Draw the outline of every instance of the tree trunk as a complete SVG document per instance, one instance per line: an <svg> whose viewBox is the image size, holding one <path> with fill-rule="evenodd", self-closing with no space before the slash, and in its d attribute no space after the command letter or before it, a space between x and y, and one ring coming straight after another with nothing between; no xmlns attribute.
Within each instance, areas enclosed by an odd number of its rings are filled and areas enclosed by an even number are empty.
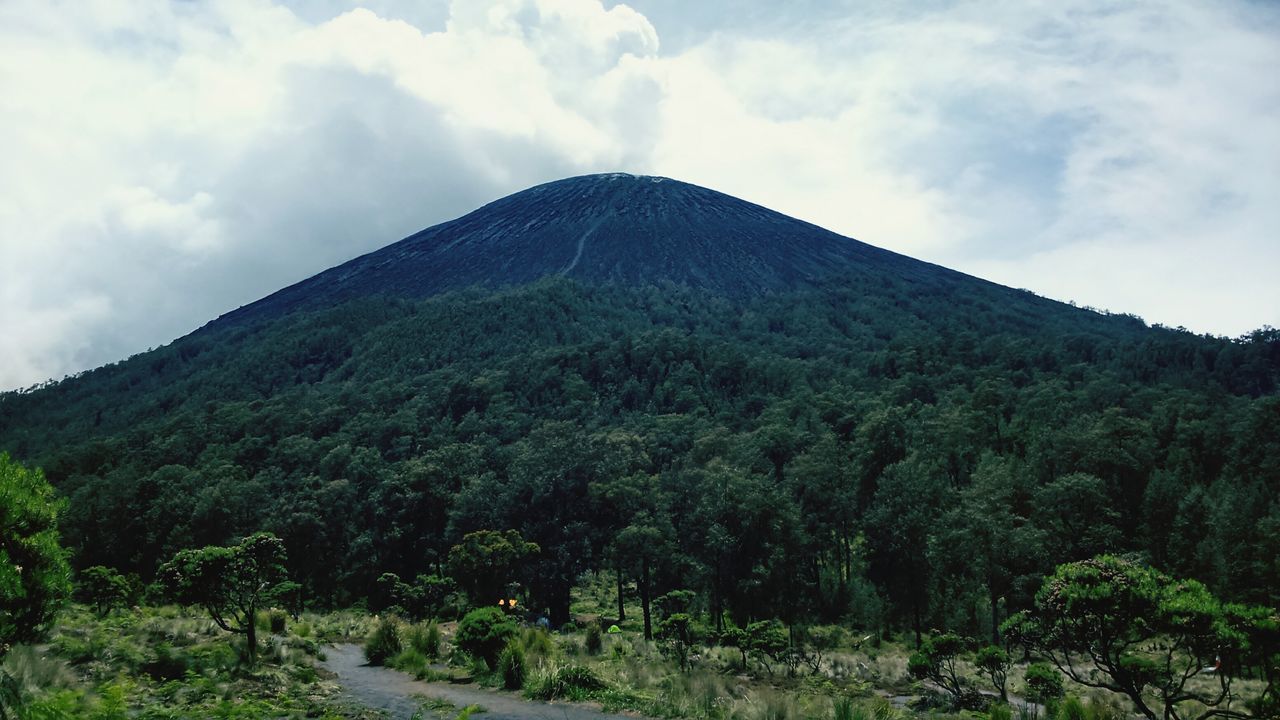
<svg viewBox="0 0 1280 720"><path fill-rule="evenodd" d="M646 641L652 640L651 612L650 603L651 598L650 589L650 579L649 562L646 556L642 561L641 597L644 629L644 637Z"/></svg>
<svg viewBox="0 0 1280 720"><path fill-rule="evenodd" d="M248 663L251 668L256 667L257 645L256 622L256 612L251 611L246 622L246 637L248 657Z"/></svg>
<svg viewBox="0 0 1280 720"><path fill-rule="evenodd" d="M550 620L554 628L559 628L571 621L571 614L570 610L571 600L570 594L571 590L569 583L556 581L552 589L550 613Z"/></svg>
<svg viewBox="0 0 1280 720"><path fill-rule="evenodd" d="M918 598L913 597L912 603L913 613L913 627L914 631L916 648L919 649L922 644L922 626L920 607Z"/></svg>
<svg viewBox="0 0 1280 720"><path fill-rule="evenodd" d="M989 583L989 600L991 607L992 639L993 645L1000 646L999 617L998 599L994 585Z"/></svg>
<svg viewBox="0 0 1280 720"><path fill-rule="evenodd" d="M622 623L625 619L623 572L621 567L617 567L617 587L618 623Z"/></svg>

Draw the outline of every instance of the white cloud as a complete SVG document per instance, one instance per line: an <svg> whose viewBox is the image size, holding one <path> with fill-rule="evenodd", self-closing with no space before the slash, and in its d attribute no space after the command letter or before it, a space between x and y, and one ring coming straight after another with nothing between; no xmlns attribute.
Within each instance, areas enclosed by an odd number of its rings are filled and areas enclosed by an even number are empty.
<svg viewBox="0 0 1280 720"><path fill-rule="evenodd" d="M1277 125L1280 12L1263 4L1197 2L955 3L924 12L895 4L857 4L798 19L775 5L742 6L732 27L703 33L711 11L686 27L662 0L602 4L599 0L473 0L348 8L336 0L293 8L263 0L173 3L156 0L103 0L71 4L10 0L0 10L0 131L7 140L0 189L0 387L20 386L122 357L183 334L219 314L365 251L534 183L583 172L622 170L669 175L736 194L870 242L1049 295L1229 335L1280 320L1279 245L1280 129ZM679 50L664 52L661 34L679 36Z"/></svg>

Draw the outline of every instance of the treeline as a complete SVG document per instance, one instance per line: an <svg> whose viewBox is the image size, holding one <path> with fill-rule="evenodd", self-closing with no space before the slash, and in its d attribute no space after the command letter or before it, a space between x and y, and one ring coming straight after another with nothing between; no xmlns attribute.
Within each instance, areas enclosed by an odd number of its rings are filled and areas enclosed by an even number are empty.
<svg viewBox="0 0 1280 720"><path fill-rule="evenodd" d="M587 572L619 573L621 591L655 598L677 588L697 590L698 611L722 621L849 622L868 629L939 629L995 637L1004 618L1026 607L1055 565L1105 553L1128 553L1176 576L1199 578L1225 599L1275 606L1280 603L1280 335L1269 328L1235 341L1146 326L1128 316L1102 316L983 283L855 277L839 285L736 305L684 288L587 287L560 280L497 293L463 292L418 303L375 299L255 326L214 325L159 350L32 392L0 397L0 446L45 472L70 502L63 525L78 567L104 565L148 579L179 549L223 544L262 530L280 536L306 603L340 607L365 599L385 572L405 579L446 574L449 550L471 531L510 528L542 549L528 560L531 598L557 622L568 617L570 588Z"/></svg>

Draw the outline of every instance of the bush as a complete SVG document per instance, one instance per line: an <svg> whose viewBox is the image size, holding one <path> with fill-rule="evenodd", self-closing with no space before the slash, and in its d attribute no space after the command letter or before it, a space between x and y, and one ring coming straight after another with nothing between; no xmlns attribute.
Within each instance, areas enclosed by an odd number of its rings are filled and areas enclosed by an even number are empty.
<svg viewBox="0 0 1280 720"><path fill-rule="evenodd" d="M426 675L429 668L429 662L425 655L410 646L404 649L385 663L389 666L418 677Z"/></svg>
<svg viewBox="0 0 1280 720"><path fill-rule="evenodd" d="M440 657L441 636L438 624L433 620L428 623L421 623L410 626L406 634L406 639L412 648L426 657L434 660Z"/></svg>
<svg viewBox="0 0 1280 720"><path fill-rule="evenodd" d="M538 627L529 627L522 631L520 637L521 644L526 656L536 656L547 657L553 654L554 646L551 636L546 630Z"/></svg>
<svg viewBox="0 0 1280 720"><path fill-rule="evenodd" d="M1063 680L1061 674L1048 663L1038 662L1028 666L1025 672L1024 679L1026 684L1025 697L1032 702L1048 705L1063 696Z"/></svg>
<svg viewBox="0 0 1280 720"><path fill-rule="evenodd" d="M498 656L507 643L517 633L517 626L497 607L486 607L473 610L466 615L459 624L454 641L458 648L478 659L484 660L490 667L494 666Z"/></svg>
<svg viewBox="0 0 1280 720"><path fill-rule="evenodd" d="M586 628L585 643L585 649L588 654L593 655L598 655L602 649L602 633L598 623L592 623Z"/></svg>
<svg viewBox="0 0 1280 720"><path fill-rule="evenodd" d="M536 672L530 679L525 688L525 694L532 699L547 700L562 698L573 700L587 700L593 693L606 688L605 683L588 668L577 665L569 665L558 668L550 667Z"/></svg>
<svg viewBox="0 0 1280 720"><path fill-rule="evenodd" d="M155 647L154 656L144 663L142 667L143 671L158 681L180 680L185 676L188 670L192 669L192 662L190 657L180 650L176 650L168 643L160 643Z"/></svg>
<svg viewBox="0 0 1280 720"><path fill-rule="evenodd" d="M523 688L525 677L525 662L523 650L519 642L512 640L506 646L499 657L497 669L502 678L504 688L511 690L517 690Z"/></svg>
<svg viewBox="0 0 1280 720"><path fill-rule="evenodd" d="M382 665L389 659L398 655L403 648L398 625L392 618L383 618L366 641L364 648L365 657L371 665Z"/></svg>
<svg viewBox="0 0 1280 720"><path fill-rule="evenodd" d="M1056 720L1087 720L1088 714L1084 705L1077 697L1070 696L1060 703L1056 715Z"/></svg>
<svg viewBox="0 0 1280 720"><path fill-rule="evenodd" d="M269 629L271 633L278 634L283 634L286 629L286 624L288 616L285 611L277 609L271 609L268 614Z"/></svg>

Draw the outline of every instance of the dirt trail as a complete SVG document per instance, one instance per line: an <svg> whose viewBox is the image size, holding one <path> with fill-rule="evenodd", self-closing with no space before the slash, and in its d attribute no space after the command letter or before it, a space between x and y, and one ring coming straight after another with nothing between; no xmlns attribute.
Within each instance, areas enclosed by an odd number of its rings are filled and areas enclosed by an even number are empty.
<svg viewBox="0 0 1280 720"><path fill-rule="evenodd" d="M351 644L340 644L325 648L326 659L320 664L337 675L339 683L350 697L371 708L386 711L392 720L410 720L422 705L421 696L448 701L460 709L469 705L480 705L486 712L475 716L477 720L636 720L633 716L610 714L579 704L531 702L512 694L471 686L463 686L440 682L423 682L396 670L366 665L361 647Z"/></svg>

